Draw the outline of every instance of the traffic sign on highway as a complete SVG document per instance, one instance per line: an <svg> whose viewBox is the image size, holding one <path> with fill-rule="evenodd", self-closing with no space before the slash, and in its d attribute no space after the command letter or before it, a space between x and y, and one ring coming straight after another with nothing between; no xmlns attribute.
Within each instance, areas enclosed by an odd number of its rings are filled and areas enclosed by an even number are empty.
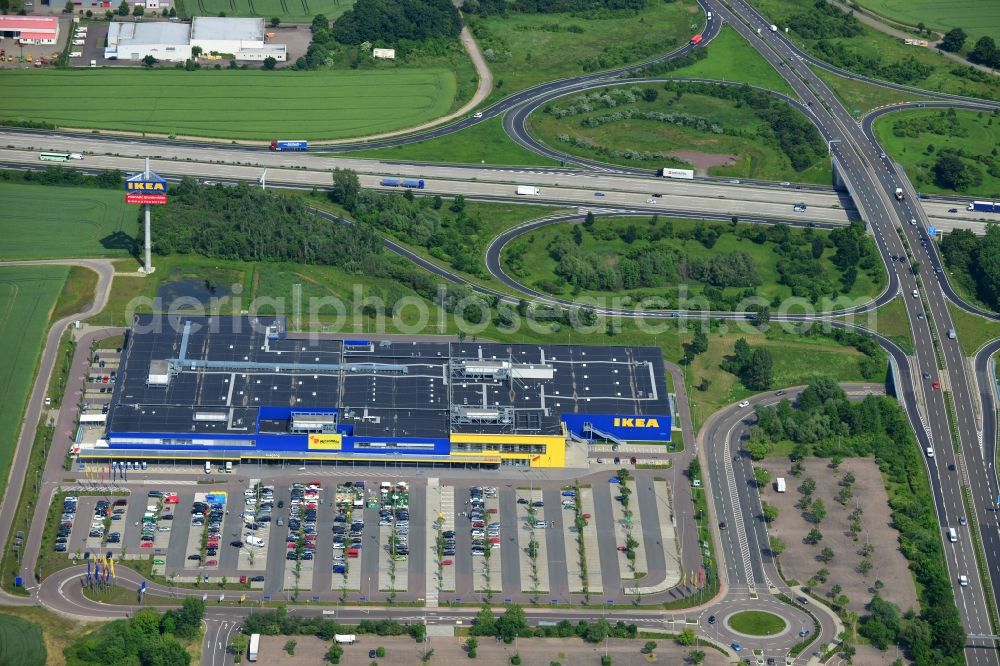
<svg viewBox="0 0 1000 666"><path fill-rule="evenodd" d="M929 236L933 236L937 235L937 231L936 227L928 226L927 228L927 232Z"/></svg>

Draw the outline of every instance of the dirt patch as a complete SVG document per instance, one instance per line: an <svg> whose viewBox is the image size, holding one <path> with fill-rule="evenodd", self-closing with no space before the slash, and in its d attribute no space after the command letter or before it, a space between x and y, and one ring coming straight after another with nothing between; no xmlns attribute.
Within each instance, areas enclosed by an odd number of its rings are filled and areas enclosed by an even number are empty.
<svg viewBox="0 0 1000 666"><path fill-rule="evenodd" d="M762 492L762 500L778 507L779 516L770 528L771 535L778 536L787 546L780 560L784 575L804 585L823 567L830 571L826 582L816 584L814 594L830 599L832 586L839 584L849 600L847 608L862 615L876 580L881 580L884 586L880 593L882 597L896 604L904 612L911 608L919 612L914 583L905 559L898 549L898 532L892 528L887 498L878 467L872 459L856 458L845 460L837 470L830 469L827 459L808 459L804 461L805 472L798 478L791 476L789 460L782 458L759 462L773 477L785 477L788 492L779 495L772 485ZM828 515L817 525L810 523L796 506L802 496L799 489L806 478L812 478L817 485L812 497L823 499ZM854 474L853 495L845 507L837 501L841 481L848 472ZM873 568L866 574L859 573L858 568L863 558L860 552L867 542L874 547L871 557ZM862 530L856 538L849 531L851 513L860 506L862 510ZM803 540L814 526L824 535L817 545L805 544ZM835 555L828 564L816 559L824 547L832 549Z"/></svg>
<svg viewBox="0 0 1000 666"><path fill-rule="evenodd" d="M341 664L354 665L376 664L399 666L422 666L421 657L425 649L434 649L428 665L466 663L482 666L510 666L510 657L515 653L514 644L506 645L489 638L479 638L478 657L471 661L463 648L465 637L432 637L427 645L417 644L411 638L360 636L357 644L345 646ZM519 639L516 651L522 656L522 663L531 666L543 666L554 661L564 664L598 664L605 647L604 643L595 646L576 639L553 639ZM329 663L322 660L331 643L311 636L261 636L259 663L285 665ZM646 639L630 640L608 640L607 649L615 666L646 666L650 664L681 664L691 648L681 648L668 639L656 639L657 648L652 659L640 653ZM713 649L702 647L707 657L703 663L709 666L722 666L729 663L725 656ZM297 643L294 658L284 652L283 647L290 638L294 638ZM369 651L380 645L387 651L383 659L368 658Z"/></svg>
<svg viewBox="0 0 1000 666"><path fill-rule="evenodd" d="M670 151L668 155L692 164L698 171L704 171L712 167L721 166L729 166L733 164L738 160L738 156L729 154L709 153L694 151Z"/></svg>

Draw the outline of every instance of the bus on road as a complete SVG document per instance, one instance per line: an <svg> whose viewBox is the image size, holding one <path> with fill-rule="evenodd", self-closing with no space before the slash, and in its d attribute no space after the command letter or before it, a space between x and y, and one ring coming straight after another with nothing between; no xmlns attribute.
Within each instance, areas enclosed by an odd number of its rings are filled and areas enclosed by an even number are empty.
<svg viewBox="0 0 1000 666"><path fill-rule="evenodd" d="M65 162L74 159L83 159L82 155L78 153L66 153L44 152L39 155L40 161L59 162Z"/></svg>

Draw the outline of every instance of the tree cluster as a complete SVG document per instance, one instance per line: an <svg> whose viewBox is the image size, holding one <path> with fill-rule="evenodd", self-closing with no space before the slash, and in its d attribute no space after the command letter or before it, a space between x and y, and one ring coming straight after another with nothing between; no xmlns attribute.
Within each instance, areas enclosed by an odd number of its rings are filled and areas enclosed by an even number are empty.
<svg viewBox="0 0 1000 666"><path fill-rule="evenodd" d="M977 236L967 229L957 229L944 236L941 243L941 250L949 270L956 280L977 296L977 298L995 310L1000 310L1000 226L988 223L985 235Z"/></svg>
<svg viewBox="0 0 1000 666"><path fill-rule="evenodd" d="M960 192L964 192L983 183L983 175L981 169L973 163L963 160L957 151L950 149L942 149L933 165L932 170L935 183L940 187Z"/></svg>
<svg viewBox="0 0 1000 666"><path fill-rule="evenodd" d="M454 38L458 36L462 26L460 14L450 0L357 0L355 5L334 22L331 34L339 43L356 45L364 42L381 43L392 45L404 40L423 41L438 38Z"/></svg>
<svg viewBox="0 0 1000 666"><path fill-rule="evenodd" d="M968 37L963 28L954 28L945 33L937 48L950 52L957 52L962 49Z"/></svg>
<svg viewBox="0 0 1000 666"><path fill-rule="evenodd" d="M739 377L743 385L748 389L757 391L769 389L773 382L773 361L770 351L765 347L752 348L747 342L745 338L739 338L735 343L733 356L726 358L722 365L723 369Z"/></svg>
<svg viewBox="0 0 1000 666"><path fill-rule="evenodd" d="M259 189L243 183L233 187L199 185L194 179L186 178L170 191L171 205L155 209L153 248L159 254L180 254L195 253L214 258L248 261L288 261L306 264L335 265L349 272L373 274L381 264L382 242L370 227L363 225L353 227L335 224L311 214L300 199Z"/></svg>
<svg viewBox="0 0 1000 666"><path fill-rule="evenodd" d="M509 644L515 637L552 637L567 638L575 636L592 643L599 643L609 638L635 639L639 634L636 625L619 621L613 625L602 619L592 622L581 620L575 624L563 618L556 626L546 627L532 627L528 625L523 609L515 604L509 604L503 614L497 618L489 606L484 606L477 615L470 632L474 636L493 636L498 637Z"/></svg>
<svg viewBox="0 0 1000 666"><path fill-rule="evenodd" d="M968 58L971 62L994 68L1000 68L1000 51L993 37L985 36L979 39L969 53Z"/></svg>
<svg viewBox="0 0 1000 666"><path fill-rule="evenodd" d="M192 660L184 646L178 639L191 640L199 633L204 612L204 603L198 598L186 597L180 609L168 611L162 614L153 609L140 609L130 620L116 620L103 626L95 632L84 635L64 650L66 661L70 666L187 666Z"/></svg>
<svg viewBox="0 0 1000 666"><path fill-rule="evenodd" d="M335 634L368 634L382 636L393 636L408 635L418 642L422 642L425 636L425 627L422 623L404 624L390 619L374 620L363 620L356 626L341 624L332 620L325 619L321 616L309 616L289 615L285 606L276 609L257 612L245 617L242 623L242 630L244 634L260 633L266 635L314 635L323 640L332 640Z"/></svg>
<svg viewBox="0 0 1000 666"><path fill-rule="evenodd" d="M648 0L465 0L462 9L464 13L483 15L505 15L511 13L570 13L591 12L605 10L618 11L622 10L637 11L643 9L647 4Z"/></svg>
<svg viewBox="0 0 1000 666"><path fill-rule="evenodd" d="M862 625L862 632L878 646L889 646L897 640L906 648L909 657L919 666L962 664L965 636L955 604L941 544L940 532L921 454L909 424L898 403L889 397L871 396L860 402L850 401L832 377L821 377L812 381L802 393L794 408L786 399L778 406L757 406L758 423L752 428L751 439L773 442L790 440L801 446L810 446L817 455L874 456L886 481L894 527L899 531L899 546L917 580L922 612L918 615L909 613L897 622L893 610L878 601L869 606L869 613Z"/></svg>
<svg viewBox="0 0 1000 666"><path fill-rule="evenodd" d="M789 27L804 38L811 39L849 38L861 34L862 30L860 22L854 17L853 12L848 13L843 11L824 0L816 0L810 10L791 16L788 21Z"/></svg>

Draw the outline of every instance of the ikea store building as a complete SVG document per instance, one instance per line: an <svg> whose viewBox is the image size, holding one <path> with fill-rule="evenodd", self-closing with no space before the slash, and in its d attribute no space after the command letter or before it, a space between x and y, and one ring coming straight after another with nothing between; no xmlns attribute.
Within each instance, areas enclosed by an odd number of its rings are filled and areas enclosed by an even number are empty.
<svg viewBox="0 0 1000 666"><path fill-rule="evenodd" d="M669 442L671 419L661 352L655 347L514 344L477 342L356 340L288 333L282 317L201 317L138 315L127 335L104 435L93 444L81 446L80 460L232 461L356 463L499 467L564 467L569 442Z"/></svg>

